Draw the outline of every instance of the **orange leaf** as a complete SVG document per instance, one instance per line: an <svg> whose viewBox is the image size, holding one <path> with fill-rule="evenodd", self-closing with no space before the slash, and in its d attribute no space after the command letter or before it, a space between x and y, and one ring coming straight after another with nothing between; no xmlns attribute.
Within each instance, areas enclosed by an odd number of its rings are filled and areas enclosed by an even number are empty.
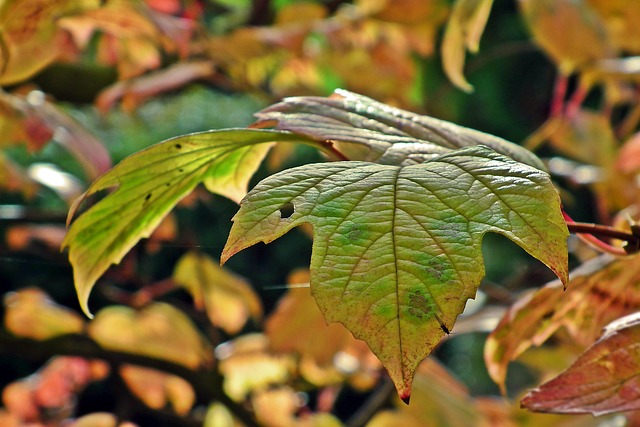
<svg viewBox="0 0 640 427"><path fill-rule="evenodd" d="M560 281L551 282L536 292L528 294L513 305L504 316L497 327L490 335L485 346L485 360L490 376L504 389L504 383L509 362L515 359L533 345L539 346L560 328L565 328L575 342L586 347L598 337L602 328L608 323L617 318L635 311L640 304L640 265L638 256L617 259L607 255L586 262L571 273L571 279L565 292Z"/></svg>
<svg viewBox="0 0 640 427"><path fill-rule="evenodd" d="M118 370L124 381L133 393L137 396L148 406L153 409L161 409L169 404L178 415L186 415L193 405L195 401L195 394L190 384L182 378L153 369L129 365L124 365Z"/></svg>
<svg viewBox="0 0 640 427"><path fill-rule="evenodd" d="M557 65L561 73L567 75L592 64L595 60L611 57L613 50L611 41L602 20L585 0L520 0L518 3L527 25L535 40Z"/></svg>
<svg viewBox="0 0 640 427"><path fill-rule="evenodd" d="M29 78L57 59L62 53L63 35L56 24L59 17L86 9L94 7L98 4L98 0L41 0L19 1L5 1L0 9L0 31L3 43L0 52L0 85L4 86L17 83Z"/></svg>

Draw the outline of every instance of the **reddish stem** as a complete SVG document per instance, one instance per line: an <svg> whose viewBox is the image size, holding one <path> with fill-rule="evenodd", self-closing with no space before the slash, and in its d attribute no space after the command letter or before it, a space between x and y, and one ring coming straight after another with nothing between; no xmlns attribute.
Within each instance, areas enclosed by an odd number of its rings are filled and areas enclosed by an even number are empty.
<svg viewBox="0 0 640 427"><path fill-rule="evenodd" d="M568 81L568 76L562 74L558 74L555 83L553 92L553 96L550 108L550 114L551 118L560 116L562 112L564 104L564 99L567 91Z"/></svg>
<svg viewBox="0 0 640 427"><path fill-rule="evenodd" d="M625 256L637 252L640 248L640 238L634 234L625 232L611 228L612 227L596 224L575 222L570 216L563 211L563 215L565 219L569 231L575 234L586 243L598 250L618 256ZM621 240L627 242L627 245L623 248L612 245L595 236L602 236L607 238Z"/></svg>

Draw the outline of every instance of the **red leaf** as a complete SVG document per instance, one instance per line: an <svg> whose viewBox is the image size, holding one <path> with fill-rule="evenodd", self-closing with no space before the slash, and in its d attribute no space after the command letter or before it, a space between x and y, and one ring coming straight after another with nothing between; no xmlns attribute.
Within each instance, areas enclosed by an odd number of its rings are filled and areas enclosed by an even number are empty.
<svg viewBox="0 0 640 427"><path fill-rule="evenodd" d="M602 337L592 346L583 353L572 366L555 378L529 393L521 402L522 407L535 411L559 413L590 413L596 416L616 412L640 409L640 315L636 313L620 319L608 325Z"/></svg>

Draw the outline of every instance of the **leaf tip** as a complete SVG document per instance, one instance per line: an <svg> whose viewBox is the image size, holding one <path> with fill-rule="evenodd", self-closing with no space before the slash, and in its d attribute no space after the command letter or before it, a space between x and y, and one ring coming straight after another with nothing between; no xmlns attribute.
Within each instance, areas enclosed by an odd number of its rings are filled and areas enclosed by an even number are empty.
<svg viewBox="0 0 640 427"><path fill-rule="evenodd" d="M407 405L409 405L410 401L410 393L408 390L407 392L403 392L400 396L400 399Z"/></svg>
<svg viewBox="0 0 640 427"><path fill-rule="evenodd" d="M89 319L93 319L95 317L94 316L91 312L88 306L88 300L84 299L86 300L80 300L80 306L82 311Z"/></svg>

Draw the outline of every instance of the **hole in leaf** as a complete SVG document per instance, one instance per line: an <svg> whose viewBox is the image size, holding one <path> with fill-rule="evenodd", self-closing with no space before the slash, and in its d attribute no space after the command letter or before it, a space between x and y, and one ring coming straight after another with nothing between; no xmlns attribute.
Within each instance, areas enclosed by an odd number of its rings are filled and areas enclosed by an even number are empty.
<svg viewBox="0 0 640 427"><path fill-rule="evenodd" d="M288 202L289 203L286 203L279 209L280 211L281 218L285 219L291 217L295 210L294 211L294 206L292 203Z"/></svg>
<svg viewBox="0 0 640 427"><path fill-rule="evenodd" d="M175 144L175 148L177 149L181 149L182 147L182 145L180 144Z"/></svg>
<svg viewBox="0 0 640 427"><path fill-rule="evenodd" d="M147 201L151 198L152 194L150 193L146 195L145 200L146 201Z"/></svg>

